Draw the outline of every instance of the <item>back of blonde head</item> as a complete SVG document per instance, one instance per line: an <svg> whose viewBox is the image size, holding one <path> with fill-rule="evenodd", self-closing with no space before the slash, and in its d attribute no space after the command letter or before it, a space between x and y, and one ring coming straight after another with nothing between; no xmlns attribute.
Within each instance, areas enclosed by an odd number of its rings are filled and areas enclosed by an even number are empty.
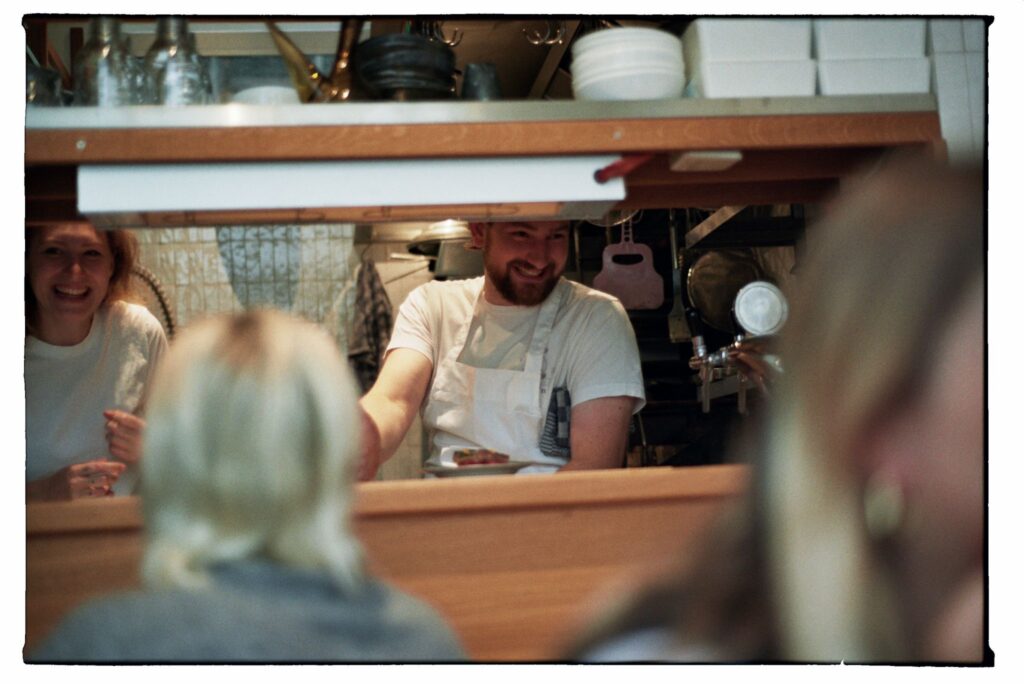
<svg viewBox="0 0 1024 684"><path fill-rule="evenodd" d="M216 563L259 557L288 565L326 571L344 586L360 577L361 550L349 531L351 482L359 447L358 395L352 376L333 341L314 325L270 310L213 318L195 324L180 334L157 373L148 408L143 465L143 500L147 537L142 576L149 586L200 586L206 582L205 568Z"/></svg>
<svg viewBox="0 0 1024 684"><path fill-rule="evenodd" d="M788 370L778 389L764 468L765 503L769 517L771 565L779 602L783 655L799 660L892 660L907 657L905 638L895 598L863 528L861 486L854 474L859 444L880 417L908 406L927 371L940 337L968 293L978 291L983 262L984 194L980 175L904 160L851 184L820 223L809 228L807 262L800 265L791 318L783 335L782 353Z"/></svg>

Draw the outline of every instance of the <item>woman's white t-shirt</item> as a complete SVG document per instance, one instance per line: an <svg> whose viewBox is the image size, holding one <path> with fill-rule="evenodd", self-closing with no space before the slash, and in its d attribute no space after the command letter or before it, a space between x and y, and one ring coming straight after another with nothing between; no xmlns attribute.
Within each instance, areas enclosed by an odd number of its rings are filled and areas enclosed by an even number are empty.
<svg viewBox="0 0 1024 684"><path fill-rule="evenodd" d="M143 306L121 302L115 302L97 311L88 335L81 343L71 346L54 346L31 336L26 336L25 359L27 457L26 462L26 482L47 476L68 465L99 459L111 459L106 441L104 410L116 409L139 414L156 364L168 345L161 323ZM135 469L129 467L114 486L115 494L130 494L137 479Z"/></svg>

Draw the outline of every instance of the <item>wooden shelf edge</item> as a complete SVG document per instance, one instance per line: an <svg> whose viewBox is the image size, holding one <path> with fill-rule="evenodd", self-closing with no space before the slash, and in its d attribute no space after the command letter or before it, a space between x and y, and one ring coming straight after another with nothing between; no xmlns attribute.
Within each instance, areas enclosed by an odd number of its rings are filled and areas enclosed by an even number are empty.
<svg viewBox="0 0 1024 684"><path fill-rule="evenodd" d="M429 158L668 152L689 150L756 149L881 146L932 142L942 138L937 111L902 112L640 119L447 123L286 127L67 129L25 130L25 164L144 163L287 160Z"/></svg>
<svg viewBox="0 0 1024 684"><path fill-rule="evenodd" d="M748 467L740 465L661 467L565 473L548 476L489 477L430 480L402 480L356 484L353 514L357 521L378 517L418 513L471 513L487 510L573 507L620 504L639 501L714 498L739 496L747 490L749 476ZM26 530L29 535L56 534L74 532L141 529L143 523L140 497L112 497L107 499L27 504L26 509Z"/></svg>

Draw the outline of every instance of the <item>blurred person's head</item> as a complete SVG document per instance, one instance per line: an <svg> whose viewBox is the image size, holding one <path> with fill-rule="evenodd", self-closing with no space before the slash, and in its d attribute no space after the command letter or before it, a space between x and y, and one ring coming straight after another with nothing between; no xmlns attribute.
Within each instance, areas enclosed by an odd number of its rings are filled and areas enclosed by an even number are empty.
<svg viewBox="0 0 1024 684"><path fill-rule="evenodd" d="M787 366L773 405L768 454L761 466L770 569L778 609L781 649L794 660L968 660L981 658L981 632L958 644L937 645L949 620L950 602L965 586L977 586L982 570L984 401L983 255L984 187L980 176L921 163L898 163L851 183L818 223L808 228L808 258L799 265L798 285L780 350ZM980 630L982 594L961 604L965 611L954 629Z"/></svg>
<svg viewBox="0 0 1024 684"><path fill-rule="evenodd" d="M88 329L94 315L100 308L114 301L129 298L131 274L137 258L138 244L133 234L125 230L100 231L86 223L68 223L25 230L26 258L25 309L28 331L47 341L51 338L61 339L69 329Z"/></svg>
<svg viewBox="0 0 1024 684"><path fill-rule="evenodd" d="M148 408L144 447L142 497L147 537L142 576L149 586L200 587L206 580L206 568L219 563L256 558L330 573L343 587L361 577L361 551L348 526L360 426L355 383L333 340L312 324L275 311L265 310L211 318L192 325L182 332L157 371Z"/></svg>

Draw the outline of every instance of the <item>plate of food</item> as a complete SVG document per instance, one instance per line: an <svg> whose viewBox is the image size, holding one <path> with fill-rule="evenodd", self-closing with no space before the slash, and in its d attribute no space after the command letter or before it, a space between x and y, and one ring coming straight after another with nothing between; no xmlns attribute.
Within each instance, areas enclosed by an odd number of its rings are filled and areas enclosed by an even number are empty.
<svg viewBox="0 0 1024 684"><path fill-rule="evenodd" d="M514 473L523 468L534 464L533 462L512 460L509 455L488 449L478 448L460 448L446 447L442 451L438 462L429 462L422 467L424 472L440 477L455 477L485 475L506 474Z"/></svg>

